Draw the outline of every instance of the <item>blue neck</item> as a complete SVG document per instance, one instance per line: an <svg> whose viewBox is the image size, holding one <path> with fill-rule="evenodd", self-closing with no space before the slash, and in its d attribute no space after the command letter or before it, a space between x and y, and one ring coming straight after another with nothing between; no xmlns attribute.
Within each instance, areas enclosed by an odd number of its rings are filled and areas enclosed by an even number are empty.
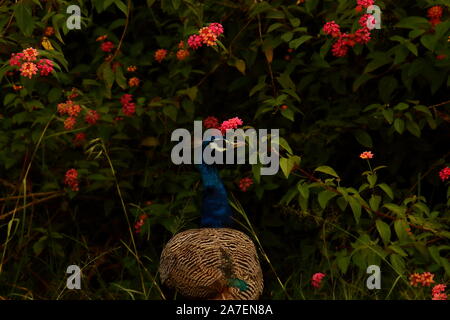
<svg viewBox="0 0 450 320"><path fill-rule="evenodd" d="M228 199L226 190L220 178L218 170L215 166L205 164L201 164L196 166L200 173L202 178L203 188L202 214L201 221L201 225L205 227L222 228L231 225L231 216L232 214L231 209L228 203Z"/></svg>

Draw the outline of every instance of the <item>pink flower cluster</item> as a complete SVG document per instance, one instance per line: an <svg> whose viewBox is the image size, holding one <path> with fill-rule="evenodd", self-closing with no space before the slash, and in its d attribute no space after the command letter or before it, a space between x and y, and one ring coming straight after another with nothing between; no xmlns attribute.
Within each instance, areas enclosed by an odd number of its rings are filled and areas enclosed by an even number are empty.
<svg viewBox="0 0 450 320"><path fill-rule="evenodd" d="M111 52L113 50L114 46L115 46L113 42L109 41L108 41L101 43L101 50L105 52Z"/></svg>
<svg viewBox="0 0 450 320"><path fill-rule="evenodd" d="M243 125L243 121L239 118L237 117L231 118L227 120L223 121L219 126L219 121L216 117L210 116L203 120L203 126L206 128L215 128L220 130L223 135L225 134L227 130L232 129L236 129L240 126Z"/></svg>
<svg viewBox="0 0 450 320"><path fill-rule="evenodd" d="M135 227L135 233L138 234L142 231L141 230L142 226L145 224L145 220L149 217L148 216L147 214L144 214L140 215L139 219L135 224L134 229Z"/></svg>
<svg viewBox="0 0 450 320"><path fill-rule="evenodd" d="M22 76L27 77L31 79L39 71L40 76L46 76L50 74L53 70L53 61L46 59L38 59L39 53L36 49L31 47L25 49L19 53L12 53L9 63L12 66L18 67Z"/></svg>
<svg viewBox="0 0 450 320"><path fill-rule="evenodd" d="M374 0L357 0L357 5L362 7L365 8L366 8L374 4Z"/></svg>
<svg viewBox="0 0 450 320"><path fill-rule="evenodd" d="M427 16L428 16L430 20L429 21L432 26L433 27L434 27L438 24L441 23L441 19L443 12L443 8L440 6L434 6L430 8L429 8L427 12Z"/></svg>
<svg viewBox="0 0 450 320"><path fill-rule="evenodd" d="M242 192L246 192L250 187L253 183L253 179L252 179L248 177L244 177L246 178L242 178L239 182L239 187Z"/></svg>
<svg viewBox="0 0 450 320"><path fill-rule="evenodd" d="M330 35L334 38L337 38L341 34L340 27L334 20L328 22L323 26L323 30L325 34Z"/></svg>
<svg viewBox="0 0 450 320"><path fill-rule="evenodd" d="M85 117L85 121L89 124L94 125L100 119L100 115L97 111L93 110L88 110Z"/></svg>
<svg viewBox="0 0 450 320"><path fill-rule="evenodd" d="M444 284L437 284L439 285L435 285L432 289L432 300L447 300L447 294L445 293L444 292L446 288L446 285Z"/></svg>
<svg viewBox="0 0 450 320"><path fill-rule="evenodd" d="M328 35L331 35L332 37L337 39L333 44L331 49L332 53L335 57L343 57L347 55L350 47L352 47L358 44L367 44L371 39L371 33L369 28L367 25L367 21L369 21L373 24L376 22L373 16L369 14L364 14L359 20L360 28L354 33L342 33L338 24L334 21L330 21L325 23L323 27L323 32ZM358 0L357 2L358 6L361 10L356 10L360 12L364 8L374 4L374 0Z"/></svg>
<svg viewBox="0 0 450 320"><path fill-rule="evenodd" d="M219 23L212 23L205 27L201 28L197 34L191 35L188 39L188 44L191 49L195 50L204 45L208 46L212 46L216 45L218 37L224 33L224 27Z"/></svg>
<svg viewBox="0 0 450 320"><path fill-rule="evenodd" d="M64 183L72 189L72 191L79 191L78 178L78 174L77 170L72 168L67 171L65 175Z"/></svg>
<svg viewBox="0 0 450 320"><path fill-rule="evenodd" d="M311 281L311 285L315 288L320 288L322 280L326 275L327 274L321 273L316 273L312 276Z"/></svg>
<svg viewBox="0 0 450 320"><path fill-rule="evenodd" d="M450 178L450 167L445 167L447 168L443 168L439 173L439 175L442 181L444 181Z"/></svg>
<svg viewBox="0 0 450 320"><path fill-rule="evenodd" d="M239 118L237 117L233 117L235 118L232 118L223 122L222 123L219 129L221 130L222 134L225 134L227 130L232 129L236 129L240 126L243 125L243 121Z"/></svg>
<svg viewBox="0 0 450 320"><path fill-rule="evenodd" d="M132 102L133 96L130 94L125 94L121 97L120 101L122 105L122 110L124 114L128 116L132 116L135 112L135 104L136 103Z"/></svg>
<svg viewBox="0 0 450 320"><path fill-rule="evenodd" d="M83 132L81 132L76 134L73 140L73 144L76 146L80 146L81 145L85 142L86 138L86 134Z"/></svg>
<svg viewBox="0 0 450 320"><path fill-rule="evenodd" d="M217 130L220 126L219 125L219 121L216 117L212 116L209 116L203 120L203 126L208 129L211 128L217 128Z"/></svg>

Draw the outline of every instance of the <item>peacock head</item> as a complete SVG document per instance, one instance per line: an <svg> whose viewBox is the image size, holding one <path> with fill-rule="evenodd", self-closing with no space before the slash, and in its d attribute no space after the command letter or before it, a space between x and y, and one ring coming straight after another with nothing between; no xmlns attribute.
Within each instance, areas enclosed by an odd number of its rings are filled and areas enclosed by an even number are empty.
<svg viewBox="0 0 450 320"><path fill-rule="evenodd" d="M226 139L221 136L211 136L209 137L205 137L202 141L202 164L206 164L204 160L204 155L207 154L213 155L217 153L221 153L226 152L227 148L232 148L234 147L232 143L231 143ZM204 151L207 150L206 152Z"/></svg>

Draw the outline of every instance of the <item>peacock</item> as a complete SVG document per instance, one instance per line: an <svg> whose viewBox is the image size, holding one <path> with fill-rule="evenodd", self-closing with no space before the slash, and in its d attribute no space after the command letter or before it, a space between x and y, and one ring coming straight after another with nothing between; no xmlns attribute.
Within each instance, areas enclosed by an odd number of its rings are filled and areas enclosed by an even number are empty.
<svg viewBox="0 0 450 320"><path fill-rule="evenodd" d="M232 212L228 202L227 191L220 177L217 167L203 162L196 166L200 173L203 187L201 214L201 228L187 230L174 235L165 246L161 254L159 270L161 281L164 285L175 289L185 297L193 299L232 300L257 300L263 291L263 279L262 272L255 246L251 239L244 233L232 228ZM208 141L203 141L203 149L213 142L219 140L213 137Z"/></svg>

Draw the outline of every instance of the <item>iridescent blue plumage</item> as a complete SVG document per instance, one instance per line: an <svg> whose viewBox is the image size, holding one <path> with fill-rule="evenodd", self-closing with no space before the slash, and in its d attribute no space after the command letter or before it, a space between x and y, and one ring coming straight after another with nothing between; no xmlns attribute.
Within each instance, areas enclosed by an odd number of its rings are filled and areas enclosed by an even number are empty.
<svg viewBox="0 0 450 320"><path fill-rule="evenodd" d="M203 187L202 213L201 224L204 227L223 228L231 225L232 219L231 220L232 212L230 206L229 206L227 193L224 185L221 180L219 173L216 166L203 163L196 166L201 175ZM203 147L210 143L208 142L204 142Z"/></svg>

